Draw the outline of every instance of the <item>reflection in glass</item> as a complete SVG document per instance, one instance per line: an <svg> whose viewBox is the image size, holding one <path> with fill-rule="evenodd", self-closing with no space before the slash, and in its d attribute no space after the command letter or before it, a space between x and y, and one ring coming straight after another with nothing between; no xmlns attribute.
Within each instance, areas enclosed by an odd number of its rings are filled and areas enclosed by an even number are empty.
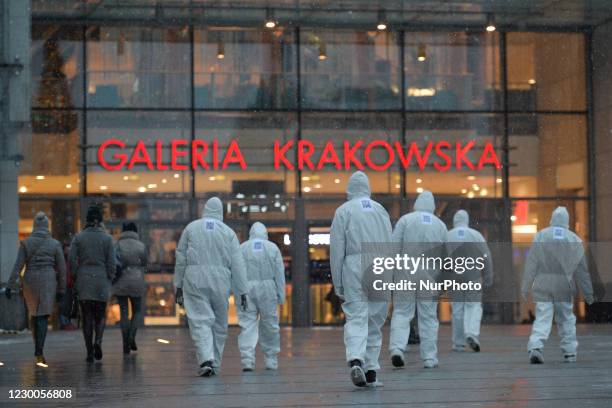
<svg viewBox="0 0 612 408"><path fill-rule="evenodd" d="M587 161L586 118L582 115L551 115L522 114L509 116L510 195L514 197L557 197L586 196L588 192L587 185Z"/></svg>
<svg viewBox="0 0 612 408"><path fill-rule="evenodd" d="M502 170L488 163L478 171L477 165L484 152L484 145L490 142L501 165L503 158L503 116L492 114L432 114L411 114L407 115L406 128L406 142L408 147L415 142L421 152L425 151L428 143L448 142L452 148L445 150L452 160L452 165L447 171L439 171L434 167L434 163L445 163L439 156L435 155L435 149L433 149L427 166L421 171L414 160L406 174L406 190L408 194L417 194L424 190L428 190L434 193L448 194L470 198L486 198L502 196ZM457 144L466 149L472 141L474 143L461 161L461 169L457 169L456 150ZM474 166L474 171L469 167L467 160Z"/></svg>
<svg viewBox="0 0 612 408"><path fill-rule="evenodd" d="M583 33L507 33L507 42L508 109L513 110L525 111L544 110L586 110L585 39Z"/></svg>
<svg viewBox="0 0 612 408"><path fill-rule="evenodd" d="M502 99L500 75L499 38L496 33L438 32L433 33L415 32L406 32L405 37L404 61L406 87L405 92L406 110L493 110L502 108Z"/></svg>
<svg viewBox="0 0 612 408"><path fill-rule="evenodd" d="M20 194L79 194L79 170L81 135L81 116L79 112L67 110L33 110L32 115L32 134L25 133L20 137L21 149L24 159L20 164L18 181Z"/></svg>
<svg viewBox="0 0 612 408"><path fill-rule="evenodd" d="M301 62L302 106L306 108L331 109L399 109L401 105L400 98L399 47L396 33L384 31L321 30L303 30L301 36Z"/></svg>
<svg viewBox="0 0 612 408"><path fill-rule="evenodd" d="M204 170L198 167L195 177L196 193L201 194L230 193L232 197L243 199L269 199L273 197L280 198L295 191L294 172L286 168L274 169L274 144L277 140L281 145L296 138L296 123L294 114L281 113L197 113L196 118L195 138L210 143L217 139L219 145L218 156L221 160L225 157L228 147L233 139L237 142L248 167L244 171L236 164L231 164L224 170ZM211 152L206 156L210 164ZM287 153L287 157L291 157L291 153Z"/></svg>
<svg viewBox="0 0 612 408"><path fill-rule="evenodd" d="M137 143L143 141L149 156L154 165L160 163L164 166L171 166L171 153L170 142L175 139L191 140L189 113L177 112L118 111L89 111L87 123L88 150L87 155L88 168L87 177L87 191L94 194L127 193L133 194L144 193L188 193L190 189L190 171L189 148L181 149L187 154L176 158L176 163L186 167L186 170L149 170L145 164L136 164L131 170L127 166L132 157ZM128 162L117 171L108 171L98 164L98 150L101 144L110 139L117 139L125 143L125 149L110 147L104 150L103 159L112 165L121 163L121 158L116 157L117 154L128 156ZM156 141L161 141L160 160L157 159Z"/></svg>
<svg viewBox="0 0 612 408"><path fill-rule="evenodd" d="M187 28L144 28L93 26L87 29L87 107L190 107L190 70L189 33Z"/></svg>
<svg viewBox="0 0 612 408"><path fill-rule="evenodd" d="M82 107L83 82L82 33L81 29L77 27L50 25L36 25L32 27L31 62L32 94L32 106L43 108L63 108Z"/></svg>
<svg viewBox="0 0 612 408"><path fill-rule="evenodd" d="M194 33L194 96L196 108L219 109L261 109L294 108L296 104L296 83L295 52L293 31L280 28L274 30L250 29L215 28L206 30L196 29Z"/></svg>

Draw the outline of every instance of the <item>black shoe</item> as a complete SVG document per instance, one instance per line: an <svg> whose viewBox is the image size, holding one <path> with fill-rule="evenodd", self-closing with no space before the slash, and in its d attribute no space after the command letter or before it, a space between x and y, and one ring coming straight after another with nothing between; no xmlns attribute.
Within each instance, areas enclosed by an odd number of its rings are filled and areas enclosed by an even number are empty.
<svg viewBox="0 0 612 408"><path fill-rule="evenodd" d="M376 381L377 375L376 371L372 370L368 370L366 373L366 381L368 384L377 382Z"/></svg>
<svg viewBox="0 0 612 408"><path fill-rule="evenodd" d="M252 372L254 371L252 367L245 367L241 370L244 372Z"/></svg>
<svg viewBox="0 0 612 408"><path fill-rule="evenodd" d="M478 341L474 338L472 337L467 337L466 340L467 343L471 349L475 352L480 352L480 345Z"/></svg>
<svg viewBox="0 0 612 408"><path fill-rule="evenodd" d="M358 360L352 360L350 363L351 370L350 373L351 379L354 385L358 387L364 387L367 385L365 373L362 367L362 363Z"/></svg>
<svg viewBox="0 0 612 408"><path fill-rule="evenodd" d="M94 357L93 353L89 352L87 355L86 360L86 362L91 363L94 361Z"/></svg>
<svg viewBox="0 0 612 408"><path fill-rule="evenodd" d="M129 355L131 350L130 351L130 346L127 344L123 344L123 354L128 355Z"/></svg>
<svg viewBox="0 0 612 408"><path fill-rule="evenodd" d="M137 351L138 349L136 343L134 339L132 339L131 341L130 339L130 343L129 346L132 351Z"/></svg>
<svg viewBox="0 0 612 408"><path fill-rule="evenodd" d="M213 375L214 375L214 373L212 365L212 361L206 361L200 365L199 372L198 370L198 375L204 377L209 377Z"/></svg>
<svg viewBox="0 0 612 408"><path fill-rule="evenodd" d="M402 356L400 355L394 355L391 357L392 365L396 368L400 368L404 367L405 364Z"/></svg>
<svg viewBox="0 0 612 408"><path fill-rule="evenodd" d="M39 355L37 356L36 357L36 365L45 367L47 364L46 360L43 355Z"/></svg>
<svg viewBox="0 0 612 408"><path fill-rule="evenodd" d="M102 349L100 344L96 343L95 345L94 343L94 357L96 360L100 360L103 358L103 354Z"/></svg>

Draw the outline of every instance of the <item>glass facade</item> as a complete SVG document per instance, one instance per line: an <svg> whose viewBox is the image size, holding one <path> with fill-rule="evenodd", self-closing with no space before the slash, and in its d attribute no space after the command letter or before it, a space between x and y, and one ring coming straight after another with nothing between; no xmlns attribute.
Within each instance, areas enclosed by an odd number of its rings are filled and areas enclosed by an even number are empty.
<svg viewBox="0 0 612 408"><path fill-rule="evenodd" d="M310 319L314 324L333 324L342 321L330 286L328 233L334 209L342 202L349 172L328 166L321 169L275 170L271 160L273 141L311 140L318 155L328 142L340 150L344 142L383 140L406 149L413 143L420 148L442 139L454 143L476 142L469 158L476 161L486 142L493 144L503 167L488 166L479 171L464 168L438 172L433 166L402 168L398 165L369 174L373 193L388 209L394 220L409 209L416 194L425 188L437 194L440 217L449 222L458 204L471 209L478 228L492 241L527 242L548 220L550 210L561 202L569 208L573 226L584 239L588 236L589 169L585 34L578 32L483 32L434 30L426 31L371 31L367 29L288 27L265 28L228 26L66 25L32 21L32 137L23 141L24 160L19 175L21 237L28 234L35 208L72 216L65 226L52 226L54 235L65 242L81 227L80 212L91 202L103 202L109 231L116 235L123 220L135 220L149 253L146 323L180 323L182 315L174 306L171 282L176 244L182 228L201 213L203 198L219 194L225 201L226 219L244 241L251 223L260 219L269 226L271 239L281 247L286 265L288 301L281 311L283 323L291 323L295 246L302 245L307 254ZM248 170L191 170L189 154L179 160L188 170L148 170L144 164L111 172L101 168L97 154L101 144L112 137L132 149L140 140L152 151L161 140L160 162L169 164L171 139L217 141L221 157L235 139L249 163ZM306 229L306 241L293 239L296 229ZM372 161L385 162L384 154L377 150ZM105 160L112 161L117 150L107 149Z"/></svg>

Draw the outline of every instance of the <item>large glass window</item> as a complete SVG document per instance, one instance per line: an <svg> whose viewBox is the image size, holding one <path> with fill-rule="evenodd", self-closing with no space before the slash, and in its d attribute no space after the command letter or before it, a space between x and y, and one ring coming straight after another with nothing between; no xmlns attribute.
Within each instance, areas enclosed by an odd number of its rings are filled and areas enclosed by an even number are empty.
<svg viewBox="0 0 612 408"><path fill-rule="evenodd" d="M83 84L82 27L77 27L50 25L35 25L32 28L31 64L32 90L32 107L49 108L62 108L83 107Z"/></svg>
<svg viewBox="0 0 612 408"><path fill-rule="evenodd" d="M502 108L502 97L500 79L499 36L495 33L439 32L432 33L416 32L405 34L404 68L406 79L405 97L407 110L493 110Z"/></svg>
<svg viewBox="0 0 612 408"><path fill-rule="evenodd" d="M333 30L321 30L303 30L301 34L301 62L302 106L306 108L331 109L399 109L401 105L400 96L399 50L397 34L393 32Z"/></svg>
<svg viewBox="0 0 612 408"><path fill-rule="evenodd" d="M87 29L87 106L92 107L171 107L189 107L191 102L189 29L185 28L144 28L93 26Z"/></svg>
<svg viewBox="0 0 612 408"><path fill-rule="evenodd" d="M407 114L406 127L406 145L403 150L409 151L414 144L423 158L429 150L429 160L422 171L415 154L406 173L406 191L411 194L427 190L437 193L463 196L467 198L483 198L498 197L502 195L502 170L493 162L495 158L501 165L503 160L503 116L494 114ZM484 151L488 143L489 150Z"/></svg>
<svg viewBox="0 0 612 408"><path fill-rule="evenodd" d="M67 110L33 110L32 115L32 134L25 133L20 137L21 149L24 159L20 164L18 181L20 194L79 194L79 167L81 151L80 149L82 129L80 112Z"/></svg>
<svg viewBox="0 0 612 408"><path fill-rule="evenodd" d="M586 119L585 115L535 114L519 114L509 116L510 195L514 197L559 197L584 196L588 195L587 182L587 158Z"/></svg>
<svg viewBox="0 0 612 408"><path fill-rule="evenodd" d="M191 191L190 173L191 151L189 143L191 139L189 115L183 112L119 111L88 111L87 116L87 161L88 165L87 178L87 193L94 194L122 193L127 194L152 193L178 193L185 194ZM183 140L185 144L175 146L174 163L178 169L172 169L172 140ZM100 153L100 147L109 140L116 140L122 144L111 144ZM111 170L103 167L99 161L100 157L110 166L118 166ZM147 158L152 167L148 167Z"/></svg>
<svg viewBox="0 0 612 408"><path fill-rule="evenodd" d="M585 62L586 60L584 35L580 33L507 33L507 42L508 109L513 110L526 111L543 110L586 110Z"/></svg>
<svg viewBox="0 0 612 408"><path fill-rule="evenodd" d="M302 139L312 143L313 153L310 160L314 169L310 170L308 164L305 160L301 183L302 195L314 197L323 194L332 194L345 195L348 178L357 168L357 162L361 163L369 177L372 192L376 194L398 194L400 190L399 167L397 158L389 166L390 158L387 148L380 144L376 145L372 143L386 142L391 149L395 149L395 143L400 140L401 119L399 115L388 113L348 113L307 113L302 116ZM331 150L325 149L329 142L339 160L341 169L337 169L334 163L324 163L323 167L318 169L320 159L332 159ZM350 156L345 153L345 142L349 149L354 149L354 161L349 162L350 170L346 170L346 160ZM380 171L375 171L367 164L366 153L370 144L372 144L367 156L372 164L380 167ZM303 151L308 152L311 147L305 147Z"/></svg>
<svg viewBox="0 0 612 408"><path fill-rule="evenodd" d="M195 178L196 194L226 193L240 200L265 200L257 206L246 206L246 211L260 212L265 206L265 211L277 211L286 212L286 207L276 204L278 198L295 193L295 173L282 165L278 170L274 168L274 145L277 141L280 146L296 138L297 125L295 115L288 113L226 113L196 113L196 139L208 144L208 154L203 157L208 166L208 171L200 165L196 171ZM237 149L231 155L229 148L234 140L239 148L247 169L242 169L240 163L228 161L226 169L222 168L225 160L230 157L237 158ZM214 169L213 155L215 151L215 140L217 144L218 169ZM243 211L244 201L242 205L233 208ZM292 157L293 148L285 156Z"/></svg>
<svg viewBox="0 0 612 408"><path fill-rule="evenodd" d="M194 50L194 91L196 108L216 109L259 109L292 108L296 107L296 61L293 31L280 28L276 30L220 28L202 30L196 29L194 35L195 39Z"/></svg>

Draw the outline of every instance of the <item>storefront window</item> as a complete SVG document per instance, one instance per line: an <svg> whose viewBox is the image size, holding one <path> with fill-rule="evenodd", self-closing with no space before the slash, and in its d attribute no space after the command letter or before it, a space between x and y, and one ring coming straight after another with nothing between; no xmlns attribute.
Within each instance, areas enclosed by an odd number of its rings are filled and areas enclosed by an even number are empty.
<svg viewBox="0 0 612 408"><path fill-rule="evenodd" d="M301 63L302 107L307 108L330 109L399 109L401 105L400 97L399 49L397 36L395 32L332 30L303 30L301 34Z"/></svg>
<svg viewBox="0 0 612 408"><path fill-rule="evenodd" d="M33 25L32 34L31 60L32 92L32 106L42 108L70 108L83 106L83 68L82 45L83 36L81 27L75 27L51 25Z"/></svg>
<svg viewBox="0 0 612 408"><path fill-rule="evenodd" d="M176 193L187 194L191 191L190 174L190 156L189 141L191 140L189 114L181 112L120 111L89 111L87 119L87 161L88 165L87 176L87 190L89 194L107 194ZM175 165L181 165L180 170L172 170L172 146L171 141L176 140L185 140L185 145L178 148L184 155L174 155ZM104 149L100 157L110 166L117 166L117 170L111 170L102 166L98 156L100 147L109 140L116 140L123 143L123 147L113 144ZM137 150L138 144L144 144L147 156L151 161L152 169L145 163L143 150ZM130 168L130 162L135 165Z"/></svg>
<svg viewBox="0 0 612 408"><path fill-rule="evenodd" d="M143 28L121 27L92 26L87 29L87 107L124 107L189 107L191 102L190 83L190 61L189 32L187 28Z"/></svg>
<svg viewBox="0 0 612 408"><path fill-rule="evenodd" d="M425 189L435 193L455 195L467 198L486 198L502 196L502 169L495 164L490 150L484 151L487 144L492 148L499 163L502 164L503 156L503 116L491 114L408 114L406 124L406 145L404 149L410 151L410 147L415 144L422 158L430 148L429 159L422 171L417 160L413 159L406 173L406 191L410 194L418 194ZM461 156L456 155L458 150L462 150ZM437 151L438 148L446 157Z"/></svg>
<svg viewBox="0 0 612 408"><path fill-rule="evenodd" d="M529 111L558 110L581 111L586 109L585 63L586 59L584 34L579 33L507 33L507 46L508 106L509 110Z"/></svg>
<svg viewBox="0 0 612 408"><path fill-rule="evenodd" d="M404 68L406 85L405 94L407 110L447 111L451 110L490 110L501 109L503 97L501 92L499 46L499 36L495 33L439 32L432 33L410 32L405 34Z"/></svg>
<svg viewBox="0 0 612 408"><path fill-rule="evenodd" d="M551 115L521 114L509 116L510 195L514 197L561 197L584 196L588 195L587 180L587 160L586 117L582 115Z"/></svg>
<svg viewBox="0 0 612 408"><path fill-rule="evenodd" d="M262 203L257 212L262 212L264 206L266 211L280 211L281 207L274 205L274 201L295 193L295 173L285 167L278 169L274 169L274 144L277 140L281 145L295 139L297 128L294 114L288 113L196 113L195 138L209 144L209 151L206 157L209 169L198 168L195 175L196 194L216 194L223 193L239 200L263 200L269 204ZM222 169L224 160L228 155L228 149L234 140L238 146L247 168L242 170L241 164L228 162L226 169ZM214 168L212 158L215 140L217 144L218 169ZM256 209L247 207L247 212ZM289 152L286 156L291 157Z"/></svg>
<svg viewBox="0 0 612 408"><path fill-rule="evenodd" d="M194 35L195 39L194 50L194 96L196 108L217 109L261 109L294 108L296 104L296 60L293 30L280 28L274 30L215 28L206 30L196 29Z"/></svg>
<svg viewBox="0 0 612 408"><path fill-rule="evenodd" d="M33 110L32 115L32 133L20 136L21 149L24 159L20 164L18 183L18 190L21 195L42 194L71 194L75 195L79 193L79 171L81 135L81 112L66 110Z"/></svg>
<svg viewBox="0 0 612 408"><path fill-rule="evenodd" d="M394 148L399 139L401 120L399 115L380 113L348 113L306 113L302 115L302 139L312 143L314 152L310 159L313 169L305 161L301 179L302 196L313 197L328 194L345 195L349 177L358 168L357 162L360 162L369 178L372 193L377 194L399 193L399 168L397 158L390 162L390 155L386 147L381 144L372 144L383 142ZM321 160L333 157L326 147L330 143L339 160L341 169L339 171L333 162L327 163ZM350 161L348 171L345 160L350 155L345 153L345 141L349 149L354 149L354 161ZM371 143L372 148L366 156L366 151ZM380 166L380 171L374 170L374 166ZM319 169L320 163L326 163Z"/></svg>

